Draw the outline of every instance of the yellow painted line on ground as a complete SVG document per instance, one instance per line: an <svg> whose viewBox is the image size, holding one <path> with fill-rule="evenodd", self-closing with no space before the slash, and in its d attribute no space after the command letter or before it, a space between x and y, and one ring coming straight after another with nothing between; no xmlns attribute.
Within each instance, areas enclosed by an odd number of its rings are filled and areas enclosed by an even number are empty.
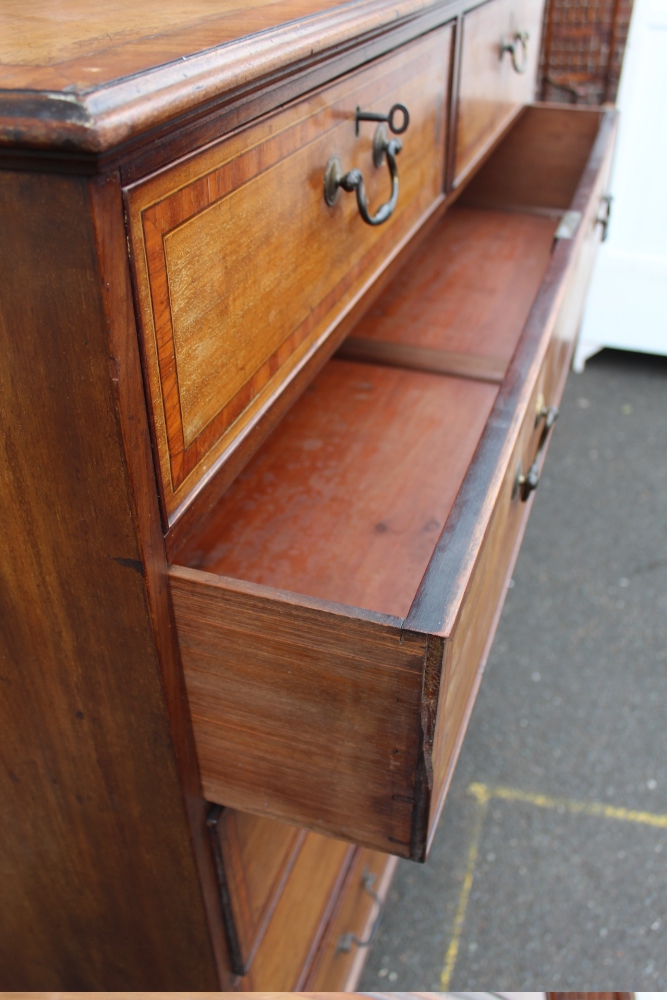
<svg viewBox="0 0 667 1000"><path fill-rule="evenodd" d="M667 815L627 809L602 803L590 803L527 792L503 786L492 787L476 782L468 786L468 792L476 799L478 804L471 834L464 878L455 917L452 937L446 954L444 967L441 976L441 988L448 991L456 963L469 900L472 888L483 826L489 803L493 799L531 804L536 807L566 813L593 816L667 829Z"/></svg>
<svg viewBox="0 0 667 1000"><path fill-rule="evenodd" d="M488 798L477 796L480 807L476 811L470 839L466 868L462 887L454 921L453 935L446 954L445 963L441 976L441 986L443 990L449 989L450 981L456 962L467 909L468 902L472 887L483 825L488 805Z"/></svg>
<svg viewBox="0 0 667 1000"><path fill-rule="evenodd" d="M667 829L667 815L627 809L597 802L589 803L574 800L557 798L539 794L528 793L508 787L489 787L476 782L469 786L468 791L480 801L488 802L492 798L507 801L523 802L541 808L576 814L580 814L635 823Z"/></svg>

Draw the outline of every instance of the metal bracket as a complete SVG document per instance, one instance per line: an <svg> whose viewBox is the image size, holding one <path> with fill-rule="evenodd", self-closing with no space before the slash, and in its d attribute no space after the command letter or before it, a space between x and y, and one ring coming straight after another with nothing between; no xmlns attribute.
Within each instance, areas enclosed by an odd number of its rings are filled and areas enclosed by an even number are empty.
<svg viewBox="0 0 667 1000"><path fill-rule="evenodd" d="M561 218L557 229L554 235L554 240L563 239L571 240L575 237L582 220L582 213L579 211L566 211Z"/></svg>

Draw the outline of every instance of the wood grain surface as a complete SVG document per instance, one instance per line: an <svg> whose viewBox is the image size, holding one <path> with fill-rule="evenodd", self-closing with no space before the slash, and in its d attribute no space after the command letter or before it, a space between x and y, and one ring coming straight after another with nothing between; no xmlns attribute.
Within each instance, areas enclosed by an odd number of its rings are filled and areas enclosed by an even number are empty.
<svg viewBox="0 0 667 1000"><path fill-rule="evenodd" d="M618 118L616 110L608 109L600 116L598 131L572 201L572 209L580 211L582 217L573 252L572 275L567 284L554 325L549 345L544 394L549 398L560 399L580 326L593 267L602 232L597 219L603 213L602 198L608 193Z"/></svg>
<svg viewBox="0 0 667 1000"><path fill-rule="evenodd" d="M232 987L194 745L205 770L205 794L407 856L423 857L443 641L400 627L494 404L505 363L502 353L450 349L448 362L470 379L337 361L310 396L297 435L300 447L263 468L288 485L276 508L284 529L273 553L277 578L268 586L175 565L169 589L128 278L118 175L65 180L57 170L98 171L132 152L122 175L133 180L219 136L222 110L227 131L266 111L269 116L127 192L140 224L133 254L143 274L144 361L155 338L158 379L170 475L165 524L182 508L197 475L208 476L245 418L247 428L295 374L304 373L337 324L339 332L383 269L443 199L451 27L432 31L461 4L375 0L335 7L327 0L146 4L139 13L112 0L103 13L76 0L57 6L9 0L0 45L0 143L27 152L19 167L55 171L48 180L2 174L0 188L11 251L4 268L0 328L7 365L2 393L8 545L1 559L9 708L4 721L7 787L0 795L10 840L1 865L0 967L25 986L173 986L196 990ZM366 865L388 880L392 865L383 855L230 811L220 839L234 930L250 970L239 986L247 990L354 984L360 952L342 958L335 943L350 922L361 931L373 910L359 886ZM305 213L303 191L320 210L324 145L333 139L346 168L369 159L372 127L357 142L348 135L353 104L383 110L396 99L409 104L413 119L400 159L402 199L391 227L357 234L354 197L343 195L331 214L343 231L318 242L322 219ZM268 538L270 494L250 475L241 484ZM343 80L340 74L417 35L419 40ZM438 347L410 343L414 369L422 368ZM373 206L386 195L385 168L368 182ZM340 484L332 454L344 438L351 440ZM233 551L217 524L213 559ZM326 393L339 421L332 430L322 422ZM273 589L282 572L293 590L304 584L305 597ZM186 662L193 736L174 623ZM377 400L398 448L370 412ZM339 80L301 102L297 95L334 77ZM288 519L301 502L304 538ZM266 572L247 536L245 557ZM245 336L214 342L220 327ZM309 487L301 498L294 484L305 473ZM447 717L458 724L460 698Z"/></svg>
<svg viewBox="0 0 667 1000"><path fill-rule="evenodd" d="M466 353L435 349L407 343L403 343L353 336L349 336L334 355L340 359L358 361L438 374L450 375L498 384L502 382L506 365L502 359L485 357Z"/></svg>
<svg viewBox="0 0 667 1000"><path fill-rule="evenodd" d="M399 240L439 197L443 183L445 96L450 28L432 33L391 56L138 187L129 193L130 220L143 322L144 351L148 367L166 513L171 521L178 507L234 439L262 409L344 313L370 274L381 269ZM324 168L331 154L339 155L345 169L362 168L372 209L389 196L388 171L373 167L372 148L375 125L363 126L355 137L355 107L385 111L398 100L410 107L411 121L399 159L401 189L398 207L388 224L374 229L361 220L354 195L342 194L332 209L323 199Z"/></svg>
<svg viewBox="0 0 667 1000"><path fill-rule="evenodd" d="M587 992L550 992L546 994L548 1000L632 1000L634 994L629 992L599 992L595 993Z"/></svg>
<svg viewBox="0 0 667 1000"><path fill-rule="evenodd" d="M212 944L221 984L226 984L229 978L229 964L206 822L206 805L203 799L192 729L187 703L169 593L165 547L161 529L147 411L141 376L141 367L125 239L122 196L118 174L113 173L88 182L99 267L99 284L109 339L110 373L124 449L131 498L152 624L157 647L162 684L180 781Z"/></svg>
<svg viewBox="0 0 667 1000"><path fill-rule="evenodd" d="M519 111L522 106L534 98L535 76L539 58L543 4L538 0L491 0L476 7L464 15L458 103L454 184L458 184L482 157L496 136ZM509 52L500 57L503 40L511 40L516 31L527 31L529 35L526 73L520 74L514 70Z"/></svg>
<svg viewBox="0 0 667 1000"><path fill-rule="evenodd" d="M210 572L401 617L406 615L498 393L495 385L374 365L335 360L330 362L286 417L178 558L178 562Z"/></svg>
<svg viewBox="0 0 667 1000"><path fill-rule="evenodd" d="M433 751L434 782L429 829L432 838L454 769L501 611L506 587L519 550L531 506L512 496L519 463L524 472L530 467L539 445L542 423L536 419L539 409L559 404L570 363L599 235L595 222L600 197L608 182L616 118L612 111L603 121L571 203L582 212L583 219L576 243L559 241L550 270L560 277L557 311L545 319L546 308L539 313L543 333L540 348L541 366L534 379L528 367L530 326L524 337L521 351L513 366L525 370L524 380L517 379L515 384L533 385L532 393L526 405L525 414L490 521L483 534L478 521L477 538L482 543L476 554L474 568L446 647L448 687L441 689L438 722ZM453 526L463 527L456 509L452 516ZM457 503L466 504L466 484ZM483 472L483 450L475 473ZM549 272L541 296L550 287Z"/></svg>
<svg viewBox="0 0 667 1000"><path fill-rule="evenodd" d="M224 808L212 832L218 839L222 870L220 874L222 882L221 889L228 933L234 952L238 952L239 967L233 970L241 975L247 972L303 845L306 834L304 830L280 822Z"/></svg>
<svg viewBox="0 0 667 1000"><path fill-rule="evenodd" d="M538 208L564 210L570 208L587 165L602 119L600 108L577 108L536 104L527 108L463 193L460 203L511 208Z"/></svg>
<svg viewBox="0 0 667 1000"><path fill-rule="evenodd" d="M378 915L379 906L369 892L369 887L383 905L398 859L363 848L356 852L328 925L309 969L305 983L308 990L337 987L346 992L356 986L360 970L368 950L353 942L346 952L340 948L341 939L352 933L360 941L368 940L373 925ZM367 882L370 876L372 883Z"/></svg>
<svg viewBox="0 0 667 1000"><path fill-rule="evenodd" d="M19 83L29 86L30 74L37 69L59 68L61 76L52 75L53 83L62 83L63 64L90 73L86 83L102 83L126 74L152 68L156 59L166 62L197 50L232 41L256 31L274 28L284 22L315 14L334 6L333 0L253 0L249 3L236 0L193 0L186 7L168 0L147 0L135 7L113 0L102 8L77 0L55 7L44 0L8 0L3 8L3 31L0 41L0 60L5 78L12 79L12 71L26 73ZM129 66L123 64L123 55L129 52L135 61ZM101 76L105 67L115 75Z"/></svg>
<svg viewBox="0 0 667 1000"><path fill-rule="evenodd" d="M355 849L349 845L310 832L306 837L248 973L239 984L241 990L274 989L299 989L307 974L355 853Z"/></svg>
<svg viewBox="0 0 667 1000"><path fill-rule="evenodd" d="M416 815L422 815L421 788L414 785L421 752L429 757L432 732L429 698L437 698L440 664L435 662L434 695L424 694L424 648L419 649L416 674L395 673L369 624L346 635L334 616L304 619L301 628L287 614L307 602L295 594L287 605L265 590L267 583L296 593L405 614L472 456L497 390L488 384L333 361L230 491L229 506L221 507L184 554L181 561L199 566L199 571L172 569L172 591L205 792L210 799L317 827L378 848L410 855ZM211 571L266 585L247 592L243 606L227 581ZM371 698L371 658L379 664ZM387 729L384 703L391 704L392 731ZM276 669L277 656L284 664L284 674Z"/></svg>
<svg viewBox="0 0 667 1000"><path fill-rule="evenodd" d="M524 473L530 468L538 447L543 424L537 420L538 409L544 404L545 365L536 379L514 451L508 463L503 483L476 559L475 567L446 648L447 685L441 688L433 750L434 776L428 829L430 846L457 760L504 602L506 593L530 511L530 502L524 503L514 489L519 462ZM546 401L550 406L558 401L550 396Z"/></svg>
<svg viewBox="0 0 667 1000"><path fill-rule="evenodd" d="M163 689L146 576L131 479L126 460L117 380L124 381L127 355L114 353L100 290L98 247L87 180L0 173L1 211L5 237L0 244L0 297L2 469L0 480L5 536L0 555L2 689L1 712L0 833L0 965L4 982L35 988L77 985L87 988L173 985L214 990L219 985Z"/></svg>
<svg viewBox="0 0 667 1000"><path fill-rule="evenodd" d="M413 781L420 753L423 670L426 643L401 634L400 620L321 602L176 566L169 571L188 693L206 798L251 812L280 818L390 852L409 855L413 812Z"/></svg>
<svg viewBox="0 0 667 1000"><path fill-rule="evenodd" d="M513 354L550 259L556 222L548 217L461 207L458 203L451 208L355 329L353 349L358 357L363 350L368 361L372 359L373 344L359 345L362 338L380 344L384 360L393 345L425 349L432 353L395 353L396 363L405 358L406 367L427 367L432 358L433 369L493 381L502 380ZM439 369L437 352L442 352Z"/></svg>

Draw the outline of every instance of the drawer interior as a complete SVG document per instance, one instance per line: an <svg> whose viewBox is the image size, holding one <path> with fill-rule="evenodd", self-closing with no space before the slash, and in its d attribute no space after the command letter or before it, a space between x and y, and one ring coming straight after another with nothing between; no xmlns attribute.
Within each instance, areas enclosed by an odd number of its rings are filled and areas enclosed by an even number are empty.
<svg viewBox="0 0 667 1000"><path fill-rule="evenodd" d="M236 482L182 555L185 564L209 572L405 618L495 400L497 386L439 375L332 359Z"/></svg>
<svg viewBox="0 0 667 1000"><path fill-rule="evenodd" d="M543 215L456 205L450 210L344 344L339 356L436 372L497 384L502 382L550 258L558 213Z"/></svg>
<svg viewBox="0 0 667 1000"><path fill-rule="evenodd" d="M604 112L599 109L558 105L536 104L525 108L510 130L464 191L459 203L542 213L564 211L571 208L579 185L587 168L595 166L590 161Z"/></svg>
<svg viewBox="0 0 667 1000"><path fill-rule="evenodd" d="M405 618L476 449L549 260L556 221L550 217L466 206L452 208L396 281L356 329L340 356L329 362L178 555L178 564L220 575Z"/></svg>

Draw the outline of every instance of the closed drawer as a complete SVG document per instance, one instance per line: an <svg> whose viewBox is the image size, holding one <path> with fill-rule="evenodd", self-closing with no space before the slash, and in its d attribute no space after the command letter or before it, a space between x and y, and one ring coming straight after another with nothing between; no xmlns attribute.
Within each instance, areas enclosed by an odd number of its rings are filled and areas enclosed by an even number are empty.
<svg viewBox="0 0 667 1000"><path fill-rule="evenodd" d="M465 193L355 332L345 356L330 361L170 568L172 594L204 790L209 799L328 832L371 848L421 860L426 855L461 743L533 496L516 479L544 461L546 410L557 403L568 362L591 258L600 230L596 218L609 167L615 124L614 113L534 107L522 116Z"/></svg>
<svg viewBox="0 0 667 1000"><path fill-rule="evenodd" d="M458 184L486 151L521 106L533 100L539 56L543 5L542 0L490 0L464 14L456 140L454 183Z"/></svg>
<svg viewBox="0 0 667 1000"><path fill-rule="evenodd" d="M185 506L260 422L274 420L288 398L281 390L320 353L333 350L332 332L422 219L442 199L446 95L452 31L448 25L351 74L126 191L136 282L141 314L141 337L148 382L165 520L171 526ZM396 208L384 225L372 226L362 221L354 194L341 192L332 207L324 199L324 174L329 158L337 155L343 171L361 170L371 212L388 200L391 187L387 161L373 165L374 121L355 122L356 110L385 113L398 102L408 108L410 117L396 160L400 186ZM402 127L402 114L395 115L394 125Z"/></svg>
<svg viewBox="0 0 667 1000"><path fill-rule="evenodd" d="M309 832L301 845L293 867L278 899L273 913L247 973L238 985L242 991L271 990L299 990L317 951L354 855L354 849L350 845Z"/></svg>
<svg viewBox="0 0 667 1000"><path fill-rule="evenodd" d="M357 851L340 893L333 913L304 984L304 989L318 991L328 990L347 992L354 990L381 918L381 912L397 863L395 858L363 848Z"/></svg>
<svg viewBox="0 0 667 1000"><path fill-rule="evenodd" d="M277 821L215 806L210 813L208 822L220 887L220 894L233 972L241 976L247 972L272 916L281 894L294 866L306 835L304 830Z"/></svg>

